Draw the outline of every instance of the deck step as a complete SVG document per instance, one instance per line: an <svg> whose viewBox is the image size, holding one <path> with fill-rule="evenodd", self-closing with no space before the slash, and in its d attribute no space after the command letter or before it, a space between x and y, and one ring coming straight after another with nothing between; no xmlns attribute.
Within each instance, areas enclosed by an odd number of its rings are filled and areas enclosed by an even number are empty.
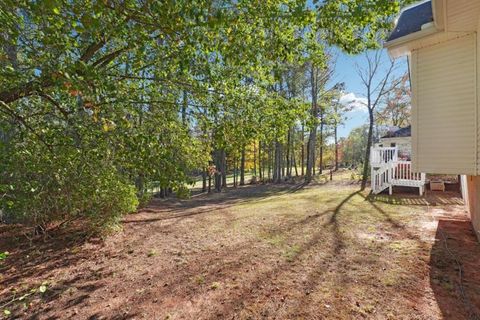
<svg viewBox="0 0 480 320"><path fill-rule="evenodd" d="M419 188L420 195L423 194L426 177L425 173L418 173L413 171L411 161L398 160L398 150L395 146L391 148L371 148L371 177L372 193L377 194L389 188L391 194L393 186L416 187Z"/></svg>

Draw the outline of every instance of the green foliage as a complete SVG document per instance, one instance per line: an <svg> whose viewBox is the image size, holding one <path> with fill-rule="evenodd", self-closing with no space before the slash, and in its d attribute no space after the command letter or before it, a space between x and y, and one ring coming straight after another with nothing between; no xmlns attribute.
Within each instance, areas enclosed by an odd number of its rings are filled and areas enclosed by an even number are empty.
<svg viewBox="0 0 480 320"><path fill-rule="evenodd" d="M0 261L6 259L8 257L9 253L10 252L4 251L6 252L0 252Z"/></svg>
<svg viewBox="0 0 480 320"><path fill-rule="evenodd" d="M148 205L148 204L151 200L153 197L153 193L151 192L144 192L143 194L139 194L137 195L138 199L138 206L139 208L143 208Z"/></svg>
<svg viewBox="0 0 480 320"><path fill-rule="evenodd" d="M179 197L189 196L185 187L193 170L206 167L212 150L221 148L235 155L241 146L258 139L283 142L290 127L307 117L308 106L303 100L285 96L277 84L281 82L284 65L301 65L308 59L321 69L326 67L326 44L338 45L347 51L352 52L375 46L378 32L389 25L401 2L385 0L324 1L313 7L304 0L244 1L75 1L53 0L48 1L4 0L0 14L0 137L0 207L8 220L45 227L54 222L85 219L93 230L115 227L122 215L135 210L153 183L162 188L173 188Z"/></svg>
<svg viewBox="0 0 480 320"><path fill-rule="evenodd" d="M88 219L94 229L115 225L122 214L135 210L138 203L135 188L122 176L109 158L105 156L109 149L93 140L88 143L86 135L84 142L89 148L74 148L70 145L57 147L58 153L52 154L50 150L30 137L18 137L7 142L9 152L0 154L2 169L1 182L8 185L1 203L4 213L10 221L25 223L37 226L47 227L50 222L84 218ZM65 143L70 138L66 135L56 135L51 138L52 142Z"/></svg>
<svg viewBox="0 0 480 320"><path fill-rule="evenodd" d="M366 150L368 127L368 124L354 129L350 132L348 138L342 139L340 143L342 147L343 157L342 161L344 165L355 168L363 163Z"/></svg>
<svg viewBox="0 0 480 320"><path fill-rule="evenodd" d="M181 199L186 199L190 197L190 191L187 186L183 185L181 185L176 188L176 196Z"/></svg>

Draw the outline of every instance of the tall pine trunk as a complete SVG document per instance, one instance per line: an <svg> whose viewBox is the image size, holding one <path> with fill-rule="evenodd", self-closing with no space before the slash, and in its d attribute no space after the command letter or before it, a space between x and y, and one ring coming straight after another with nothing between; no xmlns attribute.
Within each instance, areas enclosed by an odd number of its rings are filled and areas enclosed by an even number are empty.
<svg viewBox="0 0 480 320"><path fill-rule="evenodd" d="M262 143L263 142L259 141L258 155L259 167L259 177L262 182L264 175L263 173L264 171L262 156Z"/></svg>
<svg viewBox="0 0 480 320"><path fill-rule="evenodd" d="M291 176L291 154L290 156L291 149L290 144L291 146L291 129L288 130L287 138L287 142L286 159L286 175L289 179Z"/></svg>
<svg viewBox="0 0 480 320"><path fill-rule="evenodd" d="M311 115L313 122L313 124L310 130L308 142L307 147L307 168L306 172L305 181L308 183L312 181L312 177L315 173L315 150L316 146L317 124L318 109L317 100L317 87L315 73L315 67L312 63L311 68L311 76L310 80L311 84L311 94L312 104Z"/></svg>
<svg viewBox="0 0 480 320"><path fill-rule="evenodd" d="M305 162L305 126L302 122L302 128L301 135L302 133L301 139L302 137L302 143L301 148L302 146L301 153L301 175L304 176L305 174L304 170Z"/></svg>
<svg viewBox="0 0 480 320"><path fill-rule="evenodd" d="M243 145L242 148L241 155L240 172L240 184L241 186L245 185L245 154L246 150L245 149L245 145Z"/></svg>
<svg viewBox="0 0 480 320"><path fill-rule="evenodd" d="M295 174L297 178L299 175L298 168L297 166L295 153L294 151L292 154L292 164L295 170Z"/></svg>
<svg viewBox="0 0 480 320"><path fill-rule="evenodd" d="M305 181L307 182L311 182L312 180L312 176L314 173L315 159L316 137L316 128L315 128L310 131L307 146L307 161L306 172Z"/></svg>
<svg viewBox="0 0 480 320"><path fill-rule="evenodd" d="M253 166L254 164L253 170L253 174L256 178L257 176L257 150L256 141L254 141L253 147L254 145L253 155L254 159L253 157Z"/></svg>
<svg viewBox="0 0 480 320"><path fill-rule="evenodd" d="M274 159L273 180L274 183L279 183L281 182L282 168L281 169L282 164L281 145L279 141L275 141Z"/></svg>
<svg viewBox="0 0 480 320"><path fill-rule="evenodd" d="M233 162L234 163L233 176L233 186L236 187L237 187L237 160L235 156Z"/></svg>
<svg viewBox="0 0 480 320"><path fill-rule="evenodd" d="M334 132L335 153L335 171L338 171L339 167L339 155L338 148L339 150L338 141L338 128L337 123L335 123Z"/></svg>
<svg viewBox="0 0 480 320"><path fill-rule="evenodd" d="M226 153L224 149L222 149L222 154L221 152L223 166L222 175L222 186L223 188L227 188L227 170L228 170L227 166Z"/></svg>
<svg viewBox="0 0 480 320"><path fill-rule="evenodd" d="M223 164L221 155L222 151L220 150L215 150L214 153L214 160L216 168L214 179L215 191L220 192L222 188L222 184Z"/></svg>
<svg viewBox="0 0 480 320"><path fill-rule="evenodd" d="M324 132L323 115L323 111L321 111L322 115L321 117L320 130L320 139L319 144L320 142L320 146L319 163L320 161L319 168L319 174L322 174L323 172L324 163L323 162L323 154L324 148L323 150L324 144Z"/></svg>
<svg viewBox="0 0 480 320"><path fill-rule="evenodd" d="M268 151L268 156L267 160L268 166L268 181L271 181L272 175L272 149L270 145L269 144Z"/></svg>

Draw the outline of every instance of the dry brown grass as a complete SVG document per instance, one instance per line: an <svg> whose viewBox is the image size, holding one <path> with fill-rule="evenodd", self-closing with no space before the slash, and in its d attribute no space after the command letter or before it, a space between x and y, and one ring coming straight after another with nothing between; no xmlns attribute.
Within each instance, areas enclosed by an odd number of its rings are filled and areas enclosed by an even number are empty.
<svg viewBox="0 0 480 320"><path fill-rule="evenodd" d="M38 258L29 266L30 252L25 248L9 248L12 252L2 271L2 302L12 298L12 290L35 286L44 281L50 283L47 292L32 299L26 309L17 303L13 309L19 317L35 316L39 318L118 319L132 318L141 319L408 319L462 319L468 315L452 283L456 273L448 271L452 264L441 257L445 254L435 240L437 225L423 204L395 204L403 202L369 198L367 193L358 191L356 184L350 185L348 178L342 181L304 187L288 185L280 186L249 186L220 194L201 196L185 201L157 201L140 213L128 217L124 224L124 231L99 243L85 243L75 248L63 248L56 259ZM461 215L462 207L455 202L436 206L436 216L453 212ZM453 303L459 306L450 316L445 305ZM433 257L445 264L442 269L430 263ZM432 279L432 271L441 272ZM472 291L480 288L472 284Z"/></svg>

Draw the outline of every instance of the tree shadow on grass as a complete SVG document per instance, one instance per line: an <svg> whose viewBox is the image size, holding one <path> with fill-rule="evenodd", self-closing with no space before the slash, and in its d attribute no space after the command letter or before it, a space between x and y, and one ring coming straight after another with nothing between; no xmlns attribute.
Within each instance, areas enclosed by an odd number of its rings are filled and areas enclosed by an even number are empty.
<svg viewBox="0 0 480 320"><path fill-rule="evenodd" d="M89 240L86 233L80 228L67 228L52 232L47 239L29 239L22 235L22 227L14 228L14 232L7 233L0 236L0 251L6 251L10 253L7 258L0 263L0 289L0 305L8 304L13 316L22 310L22 303L40 299L42 306L41 310L31 315L32 319L41 318L42 313L49 311L51 307L47 306L43 309L44 305L59 298L64 292L73 287L86 298L89 294L102 286L95 275L91 273L84 274L81 278L77 276L65 281L50 283L55 277L55 272L60 269L68 269L84 260L92 258L91 254L80 249L83 244ZM39 293L38 288L42 283L46 283L48 290L44 293ZM83 302L83 300L73 300L68 303L74 306ZM26 299L10 301L25 294ZM77 282L83 283L90 282L90 284L76 287ZM37 290L32 295L32 290ZM1 226L6 228L10 226Z"/></svg>
<svg viewBox="0 0 480 320"><path fill-rule="evenodd" d="M417 198L402 195L394 197L393 204L399 204L397 200L402 204L428 206L444 205L448 207L442 209L445 215L434 217L438 222L433 246L431 247L429 264L430 268L430 286L433 292L438 306L444 319L458 320L463 319L480 319L480 260L480 245L471 224L470 220L464 215L462 209L458 207L463 205L463 201L456 192L429 192L426 196ZM427 244L416 235L408 231L405 226L394 219L373 201L378 200L385 202L382 196L369 196L365 198L376 210L384 216L391 225L401 230L409 238L415 240L425 248Z"/></svg>
<svg viewBox="0 0 480 320"><path fill-rule="evenodd" d="M371 202L375 201L395 205L425 206L430 205L463 205L464 203L461 196L458 192L449 191L443 192L427 191L424 196L418 196L418 194L408 193L394 193L393 195L389 195L384 193L376 194L371 193L367 198Z"/></svg>
<svg viewBox="0 0 480 320"><path fill-rule="evenodd" d="M299 268L299 260L310 259L308 255L324 243L326 237L335 241L324 259L330 259L337 255L336 260L340 264L342 260L339 252L344 245L336 217L341 214L342 207L359 192L354 192L344 199L332 210L327 210L321 213L309 216L275 231L287 236L293 229L302 232L303 227L313 222L318 218L331 214L335 216L321 224L319 229L310 236L307 241L299 245L297 250L289 257L282 257L274 264L256 273L252 279L243 280L239 289L235 291L235 295L226 297L218 306L217 315L221 318L228 318L237 317L247 305L256 303L255 297L262 296L267 296L271 294L270 289L275 286L276 279L297 279L300 275L295 270ZM200 264L182 271L177 276L175 282L169 283L167 288L160 281L160 286L146 292L139 297L138 304L149 303L156 295L165 298L173 292L190 292L190 302L196 296L200 299L202 292L192 281L192 277L201 273L209 282L216 281L222 283L226 282L237 273L246 276L250 274L243 274L245 268L249 269L254 264L264 262L250 252L251 248L256 246L258 239L253 239L232 247L225 247L220 254L216 254ZM326 270L317 269L308 275L308 280L303 291L308 292L318 285L320 277ZM301 313L302 301L298 300L297 309L293 314ZM221 265L220 269L212 269L204 266L214 266ZM168 269L163 272L169 273Z"/></svg>
<svg viewBox="0 0 480 320"><path fill-rule="evenodd" d="M138 213L146 213L148 217L132 215L127 216L122 222L128 224L137 223L147 223L166 220L187 218L188 217L210 213L215 210L222 209L227 209L237 205L269 199L273 196L279 196L297 192L303 189L306 184L302 183L293 186L289 184L249 185L230 190L230 189L221 193L212 193L186 200L163 200L155 199L145 208ZM185 213L189 209L194 211ZM156 214L163 214L160 217ZM150 215L156 215L151 218Z"/></svg>
<svg viewBox="0 0 480 320"><path fill-rule="evenodd" d="M431 251L430 262L430 285L435 296L436 301L444 319L480 319L480 246L476 237L470 221L466 218L462 219L451 219L439 218L435 241Z"/></svg>

